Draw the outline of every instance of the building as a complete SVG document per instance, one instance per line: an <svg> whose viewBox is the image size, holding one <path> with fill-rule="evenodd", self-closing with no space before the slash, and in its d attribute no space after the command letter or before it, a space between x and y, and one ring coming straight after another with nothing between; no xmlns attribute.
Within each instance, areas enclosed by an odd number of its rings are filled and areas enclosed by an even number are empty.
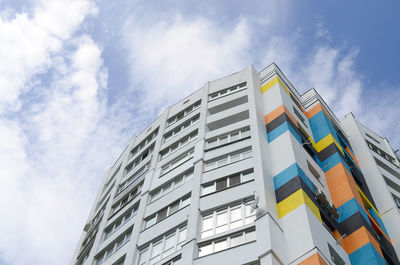
<svg viewBox="0 0 400 265"><path fill-rule="evenodd" d="M106 174L70 265L127 265L190 265L229 265L306 264L400 264L391 238L392 228L397 233L395 227L383 222L381 206L373 196L377 190L370 188L360 161L339 121L313 88L301 96L274 63L259 73L251 66L244 70L206 84L194 93L167 109L141 133L134 138ZM381 201L385 205L388 194Z"/></svg>
<svg viewBox="0 0 400 265"><path fill-rule="evenodd" d="M341 122L342 127L346 133L351 144L358 163L364 175L382 219L387 231L390 236L398 257L400 256L400 164L400 157L394 152L386 138L382 137L356 120L353 114L349 113Z"/></svg>

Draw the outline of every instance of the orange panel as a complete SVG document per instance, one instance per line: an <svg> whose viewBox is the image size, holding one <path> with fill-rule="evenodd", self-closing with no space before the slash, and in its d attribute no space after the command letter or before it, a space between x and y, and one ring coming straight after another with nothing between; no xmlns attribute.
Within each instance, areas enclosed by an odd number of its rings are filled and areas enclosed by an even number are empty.
<svg viewBox="0 0 400 265"><path fill-rule="evenodd" d="M376 249L380 254L383 258L383 255L381 251L381 249L378 243L364 226L363 226L346 237L341 241L341 244L344 249L347 253L349 255L361 247L368 243L371 243Z"/></svg>
<svg viewBox="0 0 400 265"><path fill-rule="evenodd" d="M305 260L297 264L302 265L327 265L327 264L318 253L316 253L312 255Z"/></svg>
<svg viewBox="0 0 400 265"><path fill-rule="evenodd" d="M326 172L326 178L333 202L336 208L337 208L345 203L350 199L355 198L363 208L364 206L361 197L358 191L354 180L348 171L345 167L342 162L341 162Z"/></svg>
<svg viewBox="0 0 400 265"><path fill-rule="evenodd" d="M330 116L326 110L324 109L320 103L319 103L316 105L311 109L304 114L309 118L309 119L322 110L330 120L332 120Z"/></svg>
<svg viewBox="0 0 400 265"><path fill-rule="evenodd" d="M292 122L298 126L297 120L294 118L292 114L288 111L286 107L283 104L281 105L271 112L264 117L265 124L267 124L272 121L280 115L285 112L289 117L292 121Z"/></svg>

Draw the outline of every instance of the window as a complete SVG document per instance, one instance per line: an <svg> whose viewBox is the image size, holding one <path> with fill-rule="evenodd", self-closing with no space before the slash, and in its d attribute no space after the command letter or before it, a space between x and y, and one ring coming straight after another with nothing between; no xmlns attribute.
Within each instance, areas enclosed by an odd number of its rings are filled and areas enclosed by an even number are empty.
<svg viewBox="0 0 400 265"><path fill-rule="evenodd" d="M201 100L200 100L186 108L182 111L168 119L166 127L168 127L180 120L182 119L191 113L195 110L198 109L201 105Z"/></svg>
<svg viewBox="0 0 400 265"><path fill-rule="evenodd" d="M211 94L209 96L209 101L211 101L224 96L240 91L246 89L246 84L245 82L225 89L219 91Z"/></svg>
<svg viewBox="0 0 400 265"><path fill-rule="evenodd" d="M232 230L237 228L254 222L255 218L255 211L252 211L251 206L243 204L235 204L237 205L230 206L224 209L218 210L211 213L207 214L202 217L201 234L201 238L205 238L217 234Z"/></svg>
<svg viewBox="0 0 400 265"><path fill-rule="evenodd" d="M161 175L162 175L168 172L177 167L188 160L192 158L194 154L194 150L192 149L179 156L170 162L165 165L161 168Z"/></svg>
<svg viewBox="0 0 400 265"><path fill-rule="evenodd" d="M166 148L160 152L160 159L162 159L173 153L177 150L189 143L197 139L198 133L197 129L196 131L192 132L190 135L186 136L175 143Z"/></svg>
<svg viewBox="0 0 400 265"><path fill-rule="evenodd" d="M337 265L344 265L345 263L344 261L340 256L328 242L328 245L329 251L331 255L331 260Z"/></svg>
<svg viewBox="0 0 400 265"><path fill-rule="evenodd" d="M367 137L368 137L373 140L379 144L380 144L380 141L379 141L375 138L369 134L367 133L365 133Z"/></svg>
<svg viewBox="0 0 400 265"><path fill-rule="evenodd" d="M199 113L192 118L181 125L175 128L164 135L164 142L165 142L169 141L172 137L177 135L198 122L200 118L200 117Z"/></svg>
<svg viewBox="0 0 400 265"><path fill-rule="evenodd" d="M201 193L202 195L206 195L214 192L222 190L226 188L235 186L240 184L254 179L254 173L253 169L252 169L237 173L233 175L207 183L203 184L202 187Z"/></svg>
<svg viewBox="0 0 400 265"><path fill-rule="evenodd" d="M310 171L315 178L319 181L321 176L320 176L318 172L309 162L310 161L307 161L307 165Z"/></svg>
<svg viewBox="0 0 400 265"><path fill-rule="evenodd" d="M186 226L182 226L184 227L177 228L172 232L166 234L160 238L152 242L147 246L139 251L139 256L138 265L148 265L153 264L170 255L179 250L186 239ZM164 264L172 265L176 265L180 264L178 257Z"/></svg>
<svg viewBox="0 0 400 265"><path fill-rule="evenodd" d="M228 154L217 158L210 161L206 161L206 170L210 170L241 160L245 159L251 156L251 148L246 148L233 153Z"/></svg>
<svg viewBox="0 0 400 265"><path fill-rule="evenodd" d="M366 140L368 147L376 153L378 154L385 159L397 167L398 167L395 163L396 160L391 156L382 150L378 148L378 147Z"/></svg>
<svg viewBox="0 0 400 265"><path fill-rule="evenodd" d="M238 130L236 130L228 134L226 134L216 137L210 139L206 141L206 148L213 148L219 146L236 141L242 139L244 139L250 136L250 129L249 127L245 127Z"/></svg>
<svg viewBox="0 0 400 265"><path fill-rule="evenodd" d="M158 135L158 129L160 128L156 128L155 130L142 141L136 146L132 149L130 153L129 158L132 158L134 156L148 144L152 140Z"/></svg>
<svg viewBox="0 0 400 265"><path fill-rule="evenodd" d="M160 210L156 213L145 219L145 229L164 219L179 210L185 207L190 204L190 194L186 195L177 201L174 202L168 206Z"/></svg>
<svg viewBox="0 0 400 265"><path fill-rule="evenodd" d="M124 207L138 195L142 192L141 191L143 183L139 183L136 187L133 188L131 192L127 195L125 196L112 206L112 214L116 213L118 211Z"/></svg>
<svg viewBox="0 0 400 265"><path fill-rule="evenodd" d="M256 233L254 229L250 230L237 233L234 234L229 236L204 243L199 244L199 257L205 256L213 253L217 252L237 246L246 243L251 242L256 240Z"/></svg>
<svg viewBox="0 0 400 265"><path fill-rule="evenodd" d="M128 231L111 243L103 250L97 255L96 260L96 265L100 265L117 251L130 240L131 234L132 229L129 229Z"/></svg>
<svg viewBox="0 0 400 265"><path fill-rule="evenodd" d="M138 179L150 169L150 162L149 162L132 175L130 178L123 182L119 185L118 190L116 196L122 192L124 190L131 184Z"/></svg>
<svg viewBox="0 0 400 265"><path fill-rule="evenodd" d="M129 174L132 170L134 170L137 166L141 164L141 162L147 158L153 152L154 148L154 144L147 149L142 152L140 156L139 156L131 162L125 167L125 175Z"/></svg>
<svg viewBox="0 0 400 265"><path fill-rule="evenodd" d="M295 107L293 107L294 112L299 119L301 120L305 127L308 127L305 122L305 120L303 116L299 113Z"/></svg>
<svg viewBox="0 0 400 265"><path fill-rule="evenodd" d="M193 178L193 168L179 175L171 181L168 182L161 187L154 190L150 195L150 202L152 202L162 197L166 194L173 190L174 190L183 184L187 182Z"/></svg>
<svg viewBox="0 0 400 265"><path fill-rule="evenodd" d="M107 227L104 231L104 240L105 240L109 237L116 231L126 223L133 217L136 215L138 208L138 204L132 208L127 211L121 218L119 218L113 223Z"/></svg>
<svg viewBox="0 0 400 265"><path fill-rule="evenodd" d="M175 258L174 259L162 264L163 265L181 265L181 256L179 256Z"/></svg>

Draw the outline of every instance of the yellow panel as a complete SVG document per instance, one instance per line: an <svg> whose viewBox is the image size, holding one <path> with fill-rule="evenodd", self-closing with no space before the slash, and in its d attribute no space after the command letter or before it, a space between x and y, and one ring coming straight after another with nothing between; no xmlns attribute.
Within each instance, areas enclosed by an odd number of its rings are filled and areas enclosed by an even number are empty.
<svg viewBox="0 0 400 265"><path fill-rule="evenodd" d="M339 150L344 154L342 147L338 144L335 138L330 134L328 135L315 144L314 148L319 152L326 148L328 146L333 143L335 143Z"/></svg>
<svg viewBox="0 0 400 265"><path fill-rule="evenodd" d="M281 218L297 208L302 204L306 204L318 219L322 222L319 210L318 208L301 188L299 190L295 192L287 198L277 204L278 214L278 218Z"/></svg>
<svg viewBox="0 0 400 265"><path fill-rule="evenodd" d="M262 94L269 90L271 88L278 83L278 77L274 77L273 79L268 82L263 86L262 85L261 90Z"/></svg>
<svg viewBox="0 0 400 265"><path fill-rule="evenodd" d="M322 220L319 209L318 208L314 203L307 195L307 194L304 193L304 191L303 190L303 195L304 197L305 203L314 214L319 220L321 223L322 221Z"/></svg>
<svg viewBox="0 0 400 265"><path fill-rule="evenodd" d="M379 213L373 205L366 196L363 192L359 187L360 186L356 185L358 190L361 195L362 199L364 203L368 208L372 208L381 219L381 217Z"/></svg>
<svg viewBox="0 0 400 265"><path fill-rule="evenodd" d="M288 89L284 83L276 76L275 77L271 79L271 80L261 87L261 90L262 94L269 90L271 88L275 85L279 83L281 86L289 96L290 94L290 93Z"/></svg>

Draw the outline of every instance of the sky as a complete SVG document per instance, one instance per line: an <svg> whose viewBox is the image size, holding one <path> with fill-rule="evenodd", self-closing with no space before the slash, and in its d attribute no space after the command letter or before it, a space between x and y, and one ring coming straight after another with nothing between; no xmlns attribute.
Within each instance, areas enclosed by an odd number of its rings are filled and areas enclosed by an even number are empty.
<svg viewBox="0 0 400 265"><path fill-rule="evenodd" d="M35 264L48 265L69 264L90 209L107 168L111 167L130 139L157 117L161 110L201 87L204 83L244 69L251 64L260 71L272 62L277 64L300 93L314 87L323 97L340 119L352 111L360 121L378 133L388 138L394 149L400 148L400 51L399 17L400 1L319 1L315 0L293 1L212 1L58 0L0 0L0 207L2 214L0 221L0 264L14 265Z"/></svg>

